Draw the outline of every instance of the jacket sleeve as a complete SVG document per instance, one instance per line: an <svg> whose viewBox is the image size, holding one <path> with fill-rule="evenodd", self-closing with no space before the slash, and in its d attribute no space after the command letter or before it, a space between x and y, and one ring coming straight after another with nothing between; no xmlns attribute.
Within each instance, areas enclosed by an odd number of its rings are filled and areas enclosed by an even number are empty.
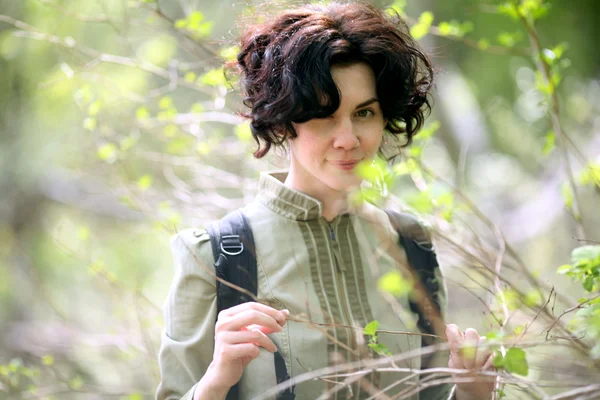
<svg viewBox="0 0 600 400"><path fill-rule="evenodd" d="M192 400L197 382L201 379L212 360L214 348L214 327L216 319L216 283L214 272L212 251L209 237L206 231L197 229L186 229L171 237L170 242L174 266L174 275L169 292L163 306L164 318L164 328L161 333L161 341L159 353L159 366L161 378L156 393L155 400Z"/></svg>

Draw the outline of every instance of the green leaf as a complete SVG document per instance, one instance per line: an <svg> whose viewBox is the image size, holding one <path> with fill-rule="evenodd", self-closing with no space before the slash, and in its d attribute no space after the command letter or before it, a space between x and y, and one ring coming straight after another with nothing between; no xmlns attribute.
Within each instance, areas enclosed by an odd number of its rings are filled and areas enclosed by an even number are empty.
<svg viewBox="0 0 600 400"><path fill-rule="evenodd" d="M236 126L235 130L235 134L241 142L250 142L252 139L252 134L249 121L247 121L243 123Z"/></svg>
<svg viewBox="0 0 600 400"><path fill-rule="evenodd" d="M77 390L81 389L84 385L84 382L82 378L78 375L69 381L69 385L72 389Z"/></svg>
<svg viewBox="0 0 600 400"><path fill-rule="evenodd" d="M518 292L512 289L506 289L497 294L498 302L501 303L504 301L506 305L509 310L513 311L519 308L522 304L521 298Z"/></svg>
<svg viewBox="0 0 600 400"><path fill-rule="evenodd" d="M583 185L594 185L600 187L600 163L590 161L583 170L578 177L578 181Z"/></svg>
<svg viewBox="0 0 600 400"><path fill-rule="evenodd" d="M197 146L196 145L196 150L199 155L206 155L210 153L210 146L205 142L199 142Z"/></svg>
<svg viewBox="0 0 600 400"><path fill-rule="evenodd" d="M440 35L444 36L448 36L454 33L451 25L447 22L442 22L438 25L439 33Z"/></svg>
<svg viewBox="0 0 600 400"><path fill-rule="evenodd" d="M190 29L194 29L204 20L204 16L202 12L196 10L196 11L191 12L187 19L189 24Z"/></svg>
<svg viewBox="0 0 600 400"><path fill-rule="evenodd" d="M406 175L411 173L414 169L414 161L411 166L410 160L406 161L403 161L397 164L393 167L393 171L396 176Z"/></svg>
<svg viewBox="0 0 600 400"><path fill-rule="evenodd" d="M539 290L533 290L531 291L530 291L525 295L524 302L527 306L532 307L539 305L542 301L543 300L542 295Z"/></svg>
<svg viewBox="0 0 600 400"><path fill-rule="evenodd" d="M544 156L548 155L554 150L555 146L555 135L554 131L551 131L546 134L545 138L545 142L542 151Z"/></svg>
<svg viewBox="0 0 600 400"><path fill-rule="evenodd" d="M583 285L584 289L589 292L593 291L595 279L591 276L589 276L584 280Z"/></svg>
<svg viewBox="0 0 600 400"><path fill-rule="evenodd" d="M523 376L527 376L529 370L525 352L521 349L513 347L507 350L504 362L504 366L506 370L512 373Z"/></svg>
<svg viewBox="0 0 600 400"><path fill-rule="evenodd" d="M194 72L190 71L184 75L184 79L186 82L193 83L197 78L196 74Z"/></svg>
<svg viewBox="0 0 600 400"><path fill-rule="evenodd" d="M519 335L520 334L524 331L525 327L524 325L518 325L518 326L514 328L513 333L514 331L515 335Z"/></svg>
<svg viewBox="0 0 600 400"><path fill-rule="evenodd" d="M45 355L42 357L42 361L43 365L50 366L54 364L54 359L52 355Z"/></svg>
<svg viewBox="0 0 600 400"><path fill-rule="evenodd" d="M143 191L147 190L151 185L152 183L152 176L147 174L138 179L137 184L138 188Z"/></svg>
<svg viewBox="0 0 600 400"><path fill-rule="evenodd" d="M490 44L489 40L487 39L480 39L477 43L478 48L482 50L485 50L489 48Z"/></svg>
<svg viewBox="0 0 600 400"><path fill-rule="evenodd" d="M500 14L503 14L508 16L515 20L519 20L519 14L517 8L515 4L511 2L506 2L500 5L499 5L497 9Z"/></svg>
<svg viewBox="0 0 600 400"><path fill-rule="evenodd" d="M199 25L194 31L195 35L194 35L196 39L200 39L207 38L212 32L213 27L215 22L211 21L207 21Z"/></svg>
<svg viewBox="0 0 600 400"><path fill-rule="evenodd" d="M420 131L419 131L417 136L415 136L415 139L420 140L424 140L429 138L433 136L435 132L439 129L441 125L439 121L436 120L428 124Z"/></svg>
<svg viewBox="0 0 600 400"><path fill-rule="evenodd" d="M97 126L97 122L96 118L89 117L85 119L84 118L83 125L86 130L93 131L95 130Z"/></svg>
<svg viewBox="0 0 600 400"><path fill-rule="evenodd" d="M133 147L137 141L138 140L136 136L128 136L124 137L120 140L119 147L121 151L126 151Z"/></svg>
<svg viewBox="0 0 600 400"><path fill-rule="evenodd" d="M138 51L138 57L144 61L159 66L166 67L171 59L174 57L177 51L177 41L169 35L164 34L157 36L153 36L141 45Z"/></svg>
<svg viewBox="0 0 600 400"><path fill-rule="evenodd" d="M379 322L376 320L369 322L364 328L364 333L365 335L374 336L376 335L376 332L379 326Z"/></svg>
<svg viewBox="0 0 600 400"><path fill-rule="evenodd" d="M219 54L225 61L232 61L236 59L237 55L240 51L240 50L239 46L230 46L220 49Z"/></svg>
<svg viewBox="0 0 600 400"><path fill-rule="evenodd" d="M386 355L391 356L391 353L388 348L384 345L380 343L369 343L368 346L372 349L379 355Z"/></svg>
<svg viewBox="0 0 600 400"><path fill-rule="evenodd" d="M203 104L197 102L197 103L192 104L191 108L190 106L190 111L193 113L199 114L205 111L205 108Z"/></svg>
<svg viewBox="0 0 600 400"><path fill-rule="evenodd" d="M397 297L403 296L409 294L412 290L412 283L407 279L402 276L399 271L390 271L379 278L378 282L378 286L380 290L390 293Z"/></svg>
<svg viewBox="0 0 600 400"><path fill-rule="evenodd" d="M197 82L202 85L211 86L225 86L227 82L222 68L218 68L209 71L198 78Z"/></svg>
<svg viewBox="0 0 600 400"><path fill-rule="evenodd" d="M522 34L519 32L513 33L505 32L501 32L497 37L498 42L503 46L508 47L514 47L518 41L519 42L522 38Z"/></svg>
<svg viewBox="0 0 600 400"><path fill-rule="evenodd" d="M102 108L102 103L99 101L95 101L89 105L88 109L88 113L90 117L95 117L99 112Z"/></svg>
<svg viewBox="0 0 600 400"><path fill-rule="evenodd" d="M389 14L394 15L395 15L396 12L399 16L404 14L404 10L407 4L407 0L395 0L393 4L386 10Z"/></svg>
<svg viewBox="0 0 600 400"><path fill-rule="evenodd" d="M590 260L594 260L600 257L600 245L585 245L587 246L582 246L574 249L571 254L572 263L576 264Z"/></svg>
<svg viewBox="0 0 600 400"><path fill-rule="evenodd" d="M149 118L150 114L147 108L142 106L142 107L137 108L136 113L136 118L139 120L143 120Z"/></svg>
<svg viewBox="0 0 600 400"><path fill-rule="evenodd" d="M90 232L89 228L85 226L81 226L78 230L78 234L77 235L79 239L83 241L87 241L88 240L90 236Z"/></svg>
<svg viewBox="0 0 600 400"><path fill-rule="evenodd" d="M176 29L183 29L187 27L188 25L188 20L186 19L179 19L177 20L176 20L174 25Z"/></svg>
<svg viewBox="0 0 600 400"><path fill-rule="evenodd" d="M165 137L172 138L176 136L179 132L179 128L177 125L173 124L169 124L165 126L163 130L163 133Z"/></svg>
<svg viewBox="0 0 600 400"><path fill-rule="evenodd" d="M569 210L572 209L573 201L573 194L571 188L567 182L566 182L562 184L561 189L561 193L565 203L565 205Z"/></svg>
<svg viewBox="0 0 600 400"><path fill-rule="evenodd" d="M416 40L418 40L425 36L428 32L434 19L434 15L429 11L424 11L420 16L417 23L411 27L410 32L411 36Z"/></svg>
<svg viewBox="0 0 600 400"><path fill-rule="evenodd" d="M171 97L167 96L163 97L159 100L159 108L163 109L167 109L171 108L173 104L172 99Z"/></svg>
<svg viewBox="0 0 600 400"><path fill-rule="evenodd" d="M108 143L99 147L97 153L99 158L104 161L111 163L115 161L117 157L117 148L114 144L110 143Z"/></svg>
<svg viewBox="0 0 600 400"><path fill-rule="evenodd" d="M407 196L407 203L417 211L425 214L429 213L433 211L433 201L431 193L428 191L422 191L415 195Z"/></svg>
<svg viewBox="0 0 600 400"><path fill-rule="evenodd" d="M501 341L504 337L504 333L499 331L491 331L493 332L488 332L488 333L484 335L488 341Z"/></svg>
<svg viewBox="0 0 600 400"><path fill-rule="evenodd" d="M500 350L496 350L493 360L493 365L497 368L503 368L505 364L505 359Z"/></svg>

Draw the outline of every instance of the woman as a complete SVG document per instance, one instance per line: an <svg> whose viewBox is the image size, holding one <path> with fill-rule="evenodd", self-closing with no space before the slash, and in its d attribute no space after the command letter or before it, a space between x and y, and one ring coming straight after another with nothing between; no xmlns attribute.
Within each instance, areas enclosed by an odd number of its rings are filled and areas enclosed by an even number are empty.
<svg viewBox="0 0 600 400"><path fill-rule="evenodd" d="M378 290L377 279L388 271L407 270L406 256L398 249L398 237L385 212L369 204L352 205L347 196L362 183L355 170L358 163L369 162L401 133L409 141L421 126L429 104L426 97L432 84L432 66L400 20L363 3L327 3L285 12L269 22L250 28L242 38L237 62L253 134L259 146L254 156L263 157L272 147L287 146L290 158L289 172L261 174L257 198L241 210L250 222L255 241L258 266L258 302L243 303L217 314L213 255L208 234L204 230L186 229L171 238L176 273L165 307L165 327L159 359L162 376L156 399L224 399L231 387L239 382L240 399L250 399L278 384L271 352L280 352L291 377L335 364L376 357L361 336L361 328L375 319L384 332L418 332L406 295L388 302ZM295 399L317 399L324 391L332 390L332 399L365 399L394 382L405 380L384 393L388 395L411 392L419 378L405 373L374 372L339 388L334 378L311 380L295 385ZM474 329L461 334L454 324L445 329L451 347L449 367L479 369L490 359L484 351L473 357L464 356L458 349L466 340L477 344L481 339ZM428 390L427 399L484 399L490 397L493 383L460 383L455 390L446 384ZM421 347L420 335L379 333L376 339L394 355ZM421 357L413 357L397 364L399 368L420 369ZM418 392L408 398L419 399Z"/></svg>

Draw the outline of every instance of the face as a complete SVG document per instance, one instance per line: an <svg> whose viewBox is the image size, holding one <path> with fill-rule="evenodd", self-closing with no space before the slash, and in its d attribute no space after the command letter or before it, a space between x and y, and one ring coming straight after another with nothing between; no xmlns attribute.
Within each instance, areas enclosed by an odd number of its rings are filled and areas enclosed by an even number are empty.
<svg viewBox="0 0 600 400"><path fill-rule="evenodd" d="M359 161L371 160L376 154L381 142L386 121L385 121L377 98L375 76L369 65L364 63L332 67L331 74L341 94L341 105L334 114L326 118L310 120L306 122L294 125L298 136L290 141L290 149L291 159L290 170L286 184L290 183L293 188L321 200L337 197L362 183L353 170Z"/></svg>

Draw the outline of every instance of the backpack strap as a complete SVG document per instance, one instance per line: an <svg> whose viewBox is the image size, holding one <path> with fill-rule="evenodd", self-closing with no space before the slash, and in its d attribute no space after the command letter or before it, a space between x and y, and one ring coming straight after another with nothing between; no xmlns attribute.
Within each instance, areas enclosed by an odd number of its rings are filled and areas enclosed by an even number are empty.
<svg viewBox="0 0 600 400"><path fill-rule="evenodd" d="M399 235L399 245L405 250L407 258L412 270L413 279L416 287L416 295L420 297L409 299L410 310L418 315L417 325L421 332L429 334L435 334L443 331L444 327L441 315L440 298L439 294L440 284L436 276L439 266L436 255L429 233L419 222L415 217L407 213L400 213L386 208L386 212L393 226ZM422 336L422 346L428 346L437 342L435 338L430 336ZM423 356L422 368L426 368L434 354Z"/></svg>
<svg viewBox="0 0 600 400"><path fill-rule="evenodd" d="M214 264L216 276L226 281L236 285L246 290L256 296L258 288L255 243L250 225L246 217L240 209L228 214L220 220L210 224L207 228L215 260ZM217 314L226 309L245 302L254 301L251 297L217 280L216 284L217 298ZM290 379L283 358L278 350L274 355L274 361L277 383ZM277 394L277 400L294 400L294 386ZM240 400L239 381L228 392L226 400Z"/></svg>

